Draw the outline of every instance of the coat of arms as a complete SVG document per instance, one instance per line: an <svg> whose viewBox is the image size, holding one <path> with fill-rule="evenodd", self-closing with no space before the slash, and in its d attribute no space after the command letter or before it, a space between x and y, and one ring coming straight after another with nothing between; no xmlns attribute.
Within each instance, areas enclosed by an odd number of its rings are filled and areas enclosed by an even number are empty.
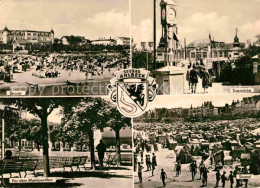
<svg viewBox="0 0 260 188"><path fill-rule="evenodd" d="M132 118L137 117L144 113L149 101L150 102L153 101L156 95L156 89L157 87L155 79L149 76L149 71L142 69L124 69L126 70L121 70L115 73L115 78L111 79L110 82L111 83L108 87L110 91L110 96L112 101L116 103L118 109L124 116Z"/></svg>

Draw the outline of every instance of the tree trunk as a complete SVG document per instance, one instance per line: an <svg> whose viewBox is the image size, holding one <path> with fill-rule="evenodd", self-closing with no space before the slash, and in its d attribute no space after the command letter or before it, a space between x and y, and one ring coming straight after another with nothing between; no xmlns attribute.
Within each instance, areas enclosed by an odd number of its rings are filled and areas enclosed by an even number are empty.
<svg viewBox="0 0 260 188"><path fill-rule="evenodd" d="M36 146L37 144L37 150L40 151L40 145L37 141Z"/></svg>
<svg viewBox="0 0 260 188"><path fill-rule="evenodd" d="M91 169L95 169L95 154L94 139L94 132L95 131L91 130L88 132L89 140L90 153L91 161Z"/></svg>
<svg viewBox="0 0 260 188"><path fill-rule="evenodd" d="M13 139L11 142L11 147L14 148L15 144L13 143L15 143Z"/></svg>
<svg viewBox="0 0 260 188"><path fill-rule="evenodd" d="M47 108L46 111L43 112L43 115L41 119L42 133L42 137L43 141L42 139L43 151L43 162L44 176L47 177L50 175L49 157L48 142L48 134L47 117L48 117L47 112Z"/></svg>
<svg viewBox="0 0 260 188"><path fill-rule="evenodd" d="M20 152L22 147L21 144L21 138L19 136L18 140L19 146L19 150Z"/></svg>
<svg viewBox="0 0 260 188"><path fill-rule="evenodd" d="M120 130L117 130L115 131L116 135L116 152L118 156L118 164L120 164L121 158L120 152L121 154L120 147Z"/></svg>
<svg viewBox="0 0 260 188"><path fill-rule="evenodd" d="M80 151L83 151L83 144L81 144L80 147Z"/></svg>

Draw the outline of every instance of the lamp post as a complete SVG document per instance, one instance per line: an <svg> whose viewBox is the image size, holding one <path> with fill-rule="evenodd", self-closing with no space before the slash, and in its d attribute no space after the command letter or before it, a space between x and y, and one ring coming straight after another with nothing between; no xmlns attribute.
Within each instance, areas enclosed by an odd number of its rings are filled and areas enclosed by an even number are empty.
<svg viewBox="0 0 260 188"><path fill-rule="evenodd" d="M153 42L148 42L148 47L149 45L150 50L147 50L146 47L146 42L141 42L141 45L143 52L146 52L146 69L149 70L149 54L147 53L151 52L151 48L153 47Z"/></svg>
<svg viewBox="0 0 260 188"><path fill-rule="evenodd" d="M5 147L5 124L4 115L2 115L2 133L1 148L1 159L4 159Z"/></svg>
<svg viewBox="0 0 260 188"><path fill-rule="evenodd" d="M154 23L153 27L154 25L153 31L154 29L154 35L153 38L154 36L153 42L154 46L153 44L154 49L153 54L153 68L155 71L156 67L156 0L154 0L153 5L154 3Z"/></svg>

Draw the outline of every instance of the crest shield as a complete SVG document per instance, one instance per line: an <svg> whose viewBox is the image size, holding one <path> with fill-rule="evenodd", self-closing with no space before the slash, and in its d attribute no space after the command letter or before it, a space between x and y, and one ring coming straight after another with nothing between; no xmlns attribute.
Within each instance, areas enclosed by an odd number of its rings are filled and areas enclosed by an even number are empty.
<svg viewBox="0 0 260 188"><path fill-rule="evenodd" d="M117 107L120 112L127 117L135 117L139 116L144 113L147 106L149 100L148 91L148 82L146 81L142 81L138 82L118 82L116 83L117 91L117 98L116 96L117 103Z"/></svg>

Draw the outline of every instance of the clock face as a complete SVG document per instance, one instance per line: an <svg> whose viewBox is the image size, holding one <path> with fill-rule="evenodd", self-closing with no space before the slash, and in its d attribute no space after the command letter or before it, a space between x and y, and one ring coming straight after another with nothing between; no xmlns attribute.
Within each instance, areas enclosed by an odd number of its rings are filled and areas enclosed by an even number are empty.
<svg viewBox="0 0 260 188"><path fill-rule="evenodd" d="M176 15L175 10L171 8L168 10L168 18L166 18L170 21L173 21L175 19Z"/></svg>
<svg viewBox="0 0 260 188"><path fill-rule="evenodd" d="M166 16L166 11L164 7L162 10L162 20L165 20Z"/></svg>

